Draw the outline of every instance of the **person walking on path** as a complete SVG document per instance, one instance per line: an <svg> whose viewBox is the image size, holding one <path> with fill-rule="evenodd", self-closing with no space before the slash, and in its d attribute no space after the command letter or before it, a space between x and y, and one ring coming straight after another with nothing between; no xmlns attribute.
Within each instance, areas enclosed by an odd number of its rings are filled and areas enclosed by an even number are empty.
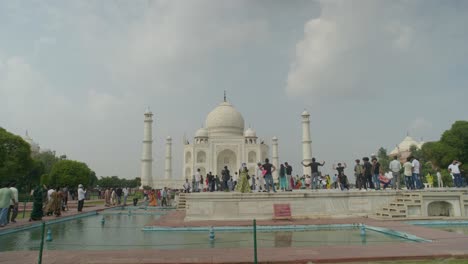
<svg viewBox="0 0 468 264"><path fill-rule="evenodd" d="M363 173L364 173L365 180L367 184L368 188L373 189L374 189L374 184L372 180L372 165L369 161L369 159L368 157L364 157L362 160L364 161L363 167L364 171Z"/></svg>
<svg viewBox="0 0 468 264"><path fill-rule="evenodd" d="M463 184L462 177L461 179L461 174L459 166L461 166L462 163L456 160L453 160L452 165L451 163L448 167L448 171L453 175L454 179L454 183L455 187L461 188Z"/></svg>
<svg viewBox="0 0 468 264"><path fill-rule="evenodd" d="M163 191L162 192L162 199L161 206L163 207L167 207L168 205L167 201L168 195L167 187L164 187Z"/></svg>
<svg viewBox="0 0 468 264"><path fill-rule="evenodd" d="M269 163L269 159L267 158L266 157L265 162L262 166L263 169L265 173L264 177L266 184L266 191L269 192L270 192L270 186L272 187L273 191L274 192L276 193L275 185L273 179L272 174L276 169L277 168L273 165Z"/></svg>
<svg viewBox="0 0 468 264"><path fill-rule="evenodd" d="M9 222L16 223L16 219L18 212L18 202L19 204L18 195L18 191L16 187L16 182L14 182L10 184L10 190L12 191L14 199L14 200L15 201L11 200L10 205L8 212L7 222Z"/></svg>
<svg viewBox="0 0 468 264"><path fill-rule="evenodd" d="M10 188L7 187L9 186L4 186L4 187L0 189L0 227L4 227L7 223L8 213L8 211L10 207L10 203L12 200L15 204L17 202L16 201L13 193Z"/></svg>
<svg viewBox="0 0 468 264"><path fill-rule="evenodd" d="M38 185L32 192L33 208L30 217L29 221L35 221L42 220L43 214L44 216L43 209L43 204L45 200L44 197L44 192L45 194L47 189L45 185Z"/></svg>
<svg viewBox="0 0 468 264"><path fill-rule="evenodd" d="M291 165L288 164L288 162L285 162L286 174L286 183L287 189L288 191L292 191L293 187L294 187L294 183L292 177L292 173L293 169Z"/></svg>
<svg viewBox="0 0 468 264"><path fill-rule="evenodd" d="M315 158L312 158L312 162L308 164L304 164L304 161L301 162L302 165L306 167L311 167L311 178L312 176L311 183L311 189L317 189L318 187L318 178L319 174L318 167L320 166L324 166L325 162L326 161L322 161L322 163L318 163Z"/></svg>
<svg viewBox="0 0 468 264"><path fill-rule="evenodd" d="M411 158L409 157L408 157L406 162L403 164L405 180L407 190L414 190L414 184L412 170L413 168L411 162L410 163Z"/></svg>
<svg viewBox="0 0 468 264"><path fill-rule="evenodd" d="M390 162L389 167L389 168L392 173L393 178L392 181L392 189L400 189L400 172L402 167L400 161L399 161L397 156L395 155L393 160Z"/></svg>
<svg viewBox="0 0 468 264"><path fill-rule="evenodd" d="M279 174L279 189L283 191L286 191L287 189L286 170L286 166L285 168L284 164L282 164L280 165Z"/></svg>
<svg viewBox="0 0 468 264"><path fill-rule="evenodd" d="M127 200L129 193L128 189L126 186L124 189L123 187L122 193L123 191L124 201L123 203L125 207L127 204Z"/></svg>
<svg viewBox="0 0 468 264"><path fill-rule="evenodd" d="M82 211L84 204L86 194L86 190L83 189L83 185L81 184L79 184L78 189L78 212L82 212Z"/></svg>

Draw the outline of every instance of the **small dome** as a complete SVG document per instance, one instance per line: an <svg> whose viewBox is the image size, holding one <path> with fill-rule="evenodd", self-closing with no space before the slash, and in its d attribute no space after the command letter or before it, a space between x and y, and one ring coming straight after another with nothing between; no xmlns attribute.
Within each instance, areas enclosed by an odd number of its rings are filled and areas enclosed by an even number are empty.
<svg viewBox="0 0 468 264"><path fill-rule="evenodd" d="M302 116L310 116L310 114L305 110L304 110L301 115Z"/></svg>
<svg viewBox="0 0 468 264"><path fill-rule="evenodd" d="M206 127L209 132L210 136L220 136L231 135L242 136L244 131L244 120L242 116L230 103L226 102L222 102L213 110L209 113L206 119Z"/></svg>
<svg viewBox="0 0 468 264"><path fill-rule="evenodd" d="M198 130L197 131L195 135L195 138L208 138L208 130L205 128L201 128Z"/></svg>
<svg viewBox="0 0 468 264"><path fill-rule="evenodd" d="M278 141L278 139L275 135L272 139L274 141Z"/></svg>
<svg viewBox="0 0 468 264"><path fill-rule="evenodd" d="M256 133L253 129L249 128L244 132L244 135L245 137L256 138Z"/></svg>

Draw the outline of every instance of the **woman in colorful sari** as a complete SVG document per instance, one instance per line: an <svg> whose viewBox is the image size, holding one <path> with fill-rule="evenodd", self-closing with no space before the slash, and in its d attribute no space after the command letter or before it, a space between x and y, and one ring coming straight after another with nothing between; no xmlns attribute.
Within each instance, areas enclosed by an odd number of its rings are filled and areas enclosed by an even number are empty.
<svg viewBox="0 0 468 264"><path fill-rule="evenodd" d="M29 221L35 221L42 220L43 214L43 198L44 190L46 190L46 188L44 184L43 186L39 186L35 188L32 194L33 202L33 209L31 213Z"/></svg>
<svg viewBox="0 0 468 264"><path fill-rule="evenodd" d="M156 194L154 188L149 194L149 206L157 206L157 199Z"/></svg>
<svg viewBox="0 0 468 264"><path fill-rule="evenodd" d="M251 192L248 176L248 170L246 164L247 163L242 163L241 167L239 170L239 182L236 187L236 190L242 193L244 193Z"/></svg>
<svg viewBox="0 0 468 264"><path fill-rule="evenodd" d="M51 198L49 204L48 212L50 212L56 215L57 217L61 215L61 208L62 194L57 187L57 191L56 191L51 194Z"/></svg>
<svg viewBox="0 0 468 264"><path fill-rule="evenodd" d="M281 164L280 166L279 173L279 186L280 190L285 191L286 191L287 187L286 174L286 169L284 165L285 164Z"/></svg>

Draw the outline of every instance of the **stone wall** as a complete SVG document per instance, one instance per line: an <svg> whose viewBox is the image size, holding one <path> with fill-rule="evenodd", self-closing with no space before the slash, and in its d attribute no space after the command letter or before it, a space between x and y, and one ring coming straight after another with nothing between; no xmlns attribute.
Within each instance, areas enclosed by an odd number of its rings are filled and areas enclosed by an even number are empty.
<svg viewBox="0 0 468 264"><path fill-rule="evenodd" d="M364 216L372 214L383 206L395 200L396 195L396 191L371 191L367 192L349 191L321 191L317 192L305 191L294 191L296 192L266 193L258 193L244 194L233 192L226 193L222 192L204 193L195 193L186 195L187 202L186 215L185 221L212 220L249 220L253 219L264 220L274 219L274 204L290 204L291 212L293 218L338 218L354 216Z"/></svg>

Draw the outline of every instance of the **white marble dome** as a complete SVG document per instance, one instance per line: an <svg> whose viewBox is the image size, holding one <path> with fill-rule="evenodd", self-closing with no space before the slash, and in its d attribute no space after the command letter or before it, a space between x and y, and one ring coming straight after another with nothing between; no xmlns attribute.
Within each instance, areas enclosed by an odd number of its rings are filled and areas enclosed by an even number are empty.
<svg viewBox="0 0 468 264"><path fill-rule="evenodd" d="M414 145L418 148L421 148L423 143L424 142L419 142L415 140L411 137L410 136L406 136L403 141L399 144L398 145L397 149L396 147L391 153L390 151L390 155L394 155L399 153L402 152L408 152L410 149L412 145Z"/></svg>
<svg viewBox="0 0 468 264"><path fill-rule="evenodd" d="M208 131L210 136L223 136L230 135L243 136L244 128L244 119L240 113L228 102L222 102L213 110L209 113L206 119L206 128Z"/></svg>
<svg viewBox="0 0 468 264"><path fill-rule="evenodd" d="M195 136L195 138L207 138L208 136L208 130L204 128L201 128L197 130Z"/></svg>
<svg viewBox="0 0 468 264"><path fill-rule="evenodd" d="M244 133L244 136L247 137L252 138L256 138L256 133L252 128L248 128Z"/></svg>

